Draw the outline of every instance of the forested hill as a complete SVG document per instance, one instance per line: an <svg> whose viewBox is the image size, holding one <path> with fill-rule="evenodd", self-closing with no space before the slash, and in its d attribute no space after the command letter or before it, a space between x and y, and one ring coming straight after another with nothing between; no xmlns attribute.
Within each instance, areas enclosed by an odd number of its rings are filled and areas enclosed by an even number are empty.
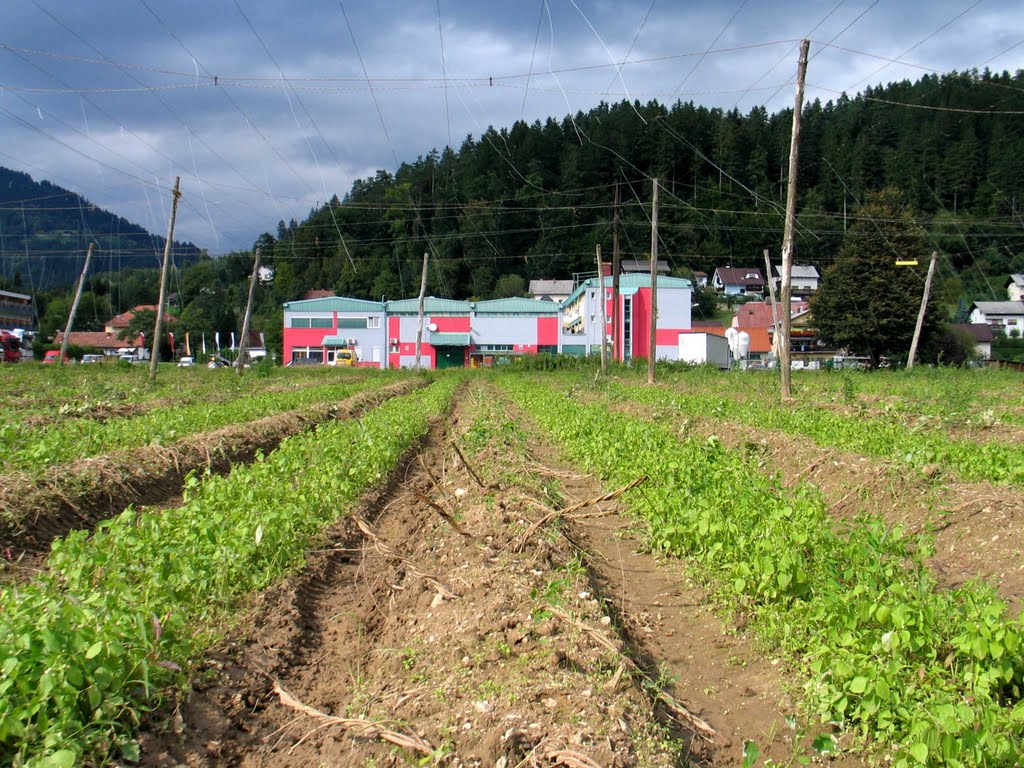
<svg viewBox="0 0 1024 768"><path fill-rule="evenodd" d="M594 269L594 242L610 253L614 184L621 181L623 257L647 258L652 177L661 178L660 253L680 273L723 265L762 265L765 247L776 257L780 248L792 111L770 115L761 107L744 114L680 102L672 106L622 102L561 119L487 130L481 137L467 136L457 151L431 152L397 170L357 181L346 196L312 212L304 223L279 223L277 234L261 236L265 254L277 267L276 295L296 296L308 288L331 288L348 295L370 298L411 296L416 293L422 253L429 247L434 258L429 292L450 297L485 297L517 290L531 278L564 278ZM908 209L929 234L928 247L942 250L946 300L991 298L1006 285L997 277L1024 268L1024 74L986 73L936 75L869 89L853 98L811 102L804 111L800 146L798 262L827 265L870 192L892 185L903 191Z"/></svg>
<svg viewBox="0 0 1024 768"><path fill-rule="evenodd" d="M78 276L89 241L95 242L99 250L93 268L97 272L158 266L166 238L148 232L140 226L95 206L77 194L46 181L34 181L29 175L0 167L0 276L7 285L32 290L52 289L72 284ZM192 243L174 243L175 263L182 267L197 260L202 252Z"/></svg>

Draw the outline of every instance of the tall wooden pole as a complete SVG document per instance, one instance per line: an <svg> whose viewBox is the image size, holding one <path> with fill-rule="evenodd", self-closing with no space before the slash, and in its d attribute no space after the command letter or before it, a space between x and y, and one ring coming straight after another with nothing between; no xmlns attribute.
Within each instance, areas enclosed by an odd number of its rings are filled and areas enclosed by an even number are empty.
<svg viewBox="0 0 1024 768"><path fill-rule="evenodd" d="M421 280L418 303L418 317L414 367L416 371L420 371L421 361L421 349L424 321L424 308L428 269L428 261L429 251L424 251Z"/></svg>
<svg viewBox="0 0 1024 768"><path fill-rule="evenodd" d="M772 341L772 348L773 358L777 360L778 355L779 325L779 315L773 279L771 279L771 268L768 248L763 250L764 255L771 305L774 331Z"/></svg>
<svg viewBox="0 0 1024 768"><path fill-rule="evenodd" d="M653 182L651 245L650 277L651 291L651 307L649 323L650 327L648 358L648 374L647 381L648 385L653 385L655 380L656 344L657 320L658 316L657 303L657 271L658 249L658 212L659 184L658 179L654 177Z"/></svg>
<svg viewBox="0 0 1024 768"><path fill-rule="evenodd" d="M607 366L608 362L607 353L607 335L606 306L605 283L603 271L603 266L601 254L601 246L598 242L596 245L596 256L598 273L599 293L599 322L601 347L600 351L601 361L601 371L602 375L607 375Z"/></svg>
<svg viewBox="0 0 1024 768"><path fill-rule="evenodd" d="M620 263L619 232L620 220L619 216L620 198L620 185L616 181L613 220L612 294L612 359L621 361L624 357L624 350L620 349L621 343L619 297L619 284L621 267Z"/></svg>
<svg viewBox="0 0 1024 768"><path fill-rule="evenodd" d="M152 348L149 381L154 384L156 380L159 351L159 343L164 317L164 310L167 299L167 287L169 272L170 257L173 240L173 235L178 201L181 196L179 175L176 179L172 194L172 206L163 258L159 298Z"/></svg>
<svg viewBox="0 0 1024 768"><path fill-rule="evenodd" d="M75 296L64 331L60 350L59 363L61 366L64 364L67 353L69 342L69 337L72 330L75 318L83 291L86 274L89 266L94 245L93 243L89 243L88 249L83 267L76 290Z"/></svg>
<svg viewBox="0 0 1024 768"><path fill-rule="evenodd" d="M239 342L238 355L235 363L237 375L241 375L244 367L244 361L248 340L252 308L254 301L255 290L258 279L260 265L261 247L258 246L255 251L252 276L251 277L246 307L242 327L241 338Z"/></svg>
<svg viewBox="0 0 1024 768"><path fill-rule="evenodd" d="M794 246L794 234L796 210L796 193L800 124L805 78L808 58L809 40L802 40L800 48L800 55L798 66L795 103L791 135L783 248L782 253L781 293L780 300L781 328L776 328L779 335L779 362L781 366L781 396L783 400L791 400L791 367L790 342L791 320L792 314L790 309L792 262Z"/></svg>
<svg viewBox="0 0 1024 768"><path fill-rule="evenodd" d="M933 251L931 257L923 294L920 306L908 359L907 366L908 370L912 368L914 364L920 336L922 329L930 294L930 289L938 255L937 251Z"/></svg>

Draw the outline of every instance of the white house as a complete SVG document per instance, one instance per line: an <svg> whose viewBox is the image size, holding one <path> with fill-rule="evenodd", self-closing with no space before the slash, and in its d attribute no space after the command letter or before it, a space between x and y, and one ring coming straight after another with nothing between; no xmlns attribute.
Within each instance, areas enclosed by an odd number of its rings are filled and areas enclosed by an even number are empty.
<svg viewBox="0 0 1024 768"><path fill-rule="evenodd" d="M574 280L531 280L529 284L529 293L532 298L542 300L559 303L563 301L573 292L575 285Z"/></svg>
<svg viewBox="0 0 1024 768"><path fill-rule="evenodd" d="M766 283L764 278L758 268L746 268L720 267L715 270L712 280L712 285L717 292L727 295L763 295Z"/></svg>
<svg viewBox="0 0 1024 768"><path fill-rule="evenodd" d="M1011 281L1007 288L1008 298L1012 301L1024 301L1024 274L1011 274Z"/></svg>
<svg viewBox="0 0 1024 768"><path fill-rule="evenodd" d="M986 323L992 328L993 332L1000 333L1013 337L1024 335L1024 301L981 301L973 303L970 317L971 323Z"/></svg>
<svg viewBox="0 0 1024 768"><path fill-rule="evenodd" d="M820 276L816 267L812 266L792 265L791 270L791 291L797 294L814 292L818 290L820 283ZM782 265L774 266L772 280L778 293L781 289L781 281Z"/></svg>

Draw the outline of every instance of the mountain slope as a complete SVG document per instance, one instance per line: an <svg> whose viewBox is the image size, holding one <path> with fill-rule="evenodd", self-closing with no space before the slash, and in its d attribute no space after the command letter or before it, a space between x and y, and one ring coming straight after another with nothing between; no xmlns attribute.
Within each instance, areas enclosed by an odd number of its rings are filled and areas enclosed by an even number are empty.
<svg viewBox="0 0 1024 768"><path fill-rule="evenodd" d="M0 278L25 289L44 290L71 285L77 277L90 240L96 243L100 252L94 263L96 272L159 266L166 238L148 232L142 227L94 205L79 195L47 181L36 181L26 174L0 167ZM200 249L190 243L174 243L175 264L182 266L195 262L201 254Z"/></svg>

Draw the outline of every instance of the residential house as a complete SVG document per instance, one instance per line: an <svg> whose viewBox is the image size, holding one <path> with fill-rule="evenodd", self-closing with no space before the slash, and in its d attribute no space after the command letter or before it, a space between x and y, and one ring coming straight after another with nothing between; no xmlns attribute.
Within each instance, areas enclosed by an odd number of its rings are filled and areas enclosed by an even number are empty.
<svg viewBox="0 0 1024 768"><path fill-rule="evenodd" d="M32 296L4 290L0 290L0 328L13 329L21 329L29 331L36 331L36 319Z"/></svg>
<svg viewBox="0 0 1024 768"><path fill-rule="evenodd" d="M572 292L575 286L573 280L531 280L529 284L529 293L533 299L541 300L558 303L565 300Z"/></svg>
<svg viewBox="0 0 1024 768"><path fill-rule="evenodd" d="M708 273L696 269L693 273L694 280L696 287L703 288L708 285L709 277Z"/></svg>
<svg viewBox="0 0 1024 768"><path fill-rule="evenodd" d="M976 353L983 360L990 360L992 355L992 343L994 339L991 327L986 323L964 323L960 324L953 324L952 327L963 331L971 336L974 340Z"/></svg>
<svg viewBox="0 0 1024 768"><path fill-rule="evenodd" d="M818 290L820 283L820 276L816 267L812 266L792 265L791 270L791 293L797 295L812 293ZM777 294L781 291L782 271L782 265L772 267L772 278Z"/></svg>
<svg viewBox="0 0 1024 768"><path fill-rule="evenodd" d="M621 274L645 274L649 275L651 267L650 260L627 260L620 261L620 270ZM667 260L662 260L658 259L656 264L656 268L659 275L669 275L670 269Z"/></svg>
<svg viewBox="0 0 1024 768"><path fill-rule="evenodd" d="M805 301L795 301L790 303L790 350L791 360L807 363L824 361L833 358L838 350L823 345L818 339L814 325L809 303ZM776 314L781 322L783 309L778 304L773 315L771 302L749 302L738 308L732 322L732 327L751 333L753 345L754 332L763 330L769 339L771 349L775 351Z"/></svg>
<svg viewBox="0 0 1024 768"><path fill-rule="evenodd" d="M988 324L994 333L1001 333L1011 337L1018 337L1024 334L1024 301L981 301L973 303L970 318L972 324L983 323Z"/></svg>
<svg viewBox="0 0 1024 768"><path fill-rule="evenodd" d="M117 315L110 319L105 325L104 330L105 332L116 336L129 327L136 314L142 311L151 311L155 313L158 309L157 305L138 305L127 311ZM167 316L167 320L170 321L170 316Z"/></svg>
<svg viewBox="0 0 1024 768"><path fill-rule="evenodd" d="M727 296L734 295L754 295L759 296L763 295L766 285L765 279L758 268L746 268L720 267L715 270L712 280L712 285L716 291Z"/></svg>
<svg viewBox="0 0 1024 768"><path fill-rule="evenodd" d="M94 348L104 355L111 357L116 357L124 351L133 348L144 347L146 342L141 334L133 339L122 339L119 335L106 331L72 331L69 336L69 344L81 347ZM64 337L63 331L58 331L54 338L54 344L62 344Z"/></svg>
<svg viewBox="0 0 1024 768"><path fill-rule="evenodd" d="M1008 298L1012 301L1024 301L1024 274L1013 274L1007 289Z"/></svg>

